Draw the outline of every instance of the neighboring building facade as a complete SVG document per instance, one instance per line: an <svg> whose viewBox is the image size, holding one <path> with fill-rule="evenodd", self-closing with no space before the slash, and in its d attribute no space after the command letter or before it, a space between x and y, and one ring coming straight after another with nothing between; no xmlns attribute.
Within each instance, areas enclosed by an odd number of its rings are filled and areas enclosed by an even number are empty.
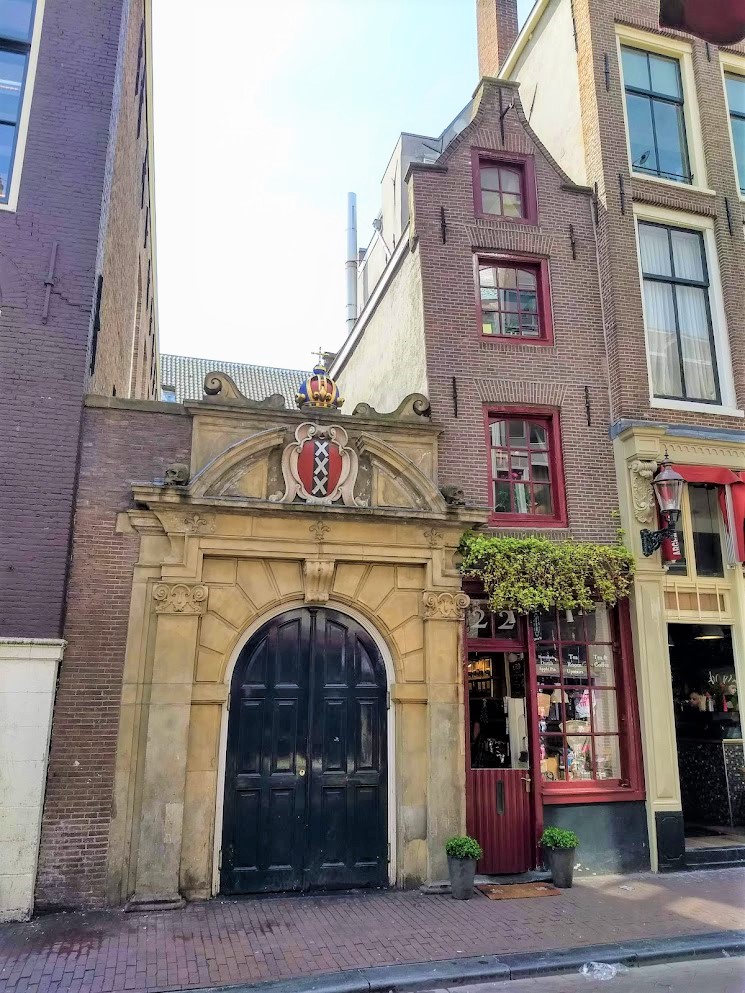
<svg viewBox="0 0 745 993"><path fill-rule="evenodd" d="M0 5L0 51L4 79L0 110L0 417L3 427L3 481L0 491L3 554L0 578L0 816L4 825L0 849L0 917L26 916L32 910L51 718L58 667L63 656L62 632L84 393L150 398L159 395L155 290L150 9L149 0L105 0L94 5L58 0L17 0ZM71 828L45 840L47 847L76 843ZM74 822L75 795L68 796L68 825ZM64 754L64 741L52 745ZM64 713L64 697L56 705Z"/></svg>
<svg viewBox="0 0 745 993"><path fill-rule="evenodd" d="M505 60L483 37L482 57L502 79L518 82L533 125L555 157L576 182L589 184L596 192L597 236L611 391L611 419L623 523L638 564L633 614L653 866L663 869L745 858L745 849L728 838L745 824L743 735L737 694L745 678L744 498L745 442L745 261L742 202L745 196L745 45L719 49L691 36L659 28L659 4L653 0L539 0ZM678 544L663 546L662 555L643 556L638 532L657 521L649 483L666 450L687 482Z"/></svg>
<svg viewBox="0 0 745 993"><path fill-rule="evenodd" d="M489 526L505 534L612 543L616 540L618 499L610 431L609 387L595 241L592 190L571 182L530 128L515 84L483 78L472 101L440 137L402 136L384 180L384 207L376 233L359 269L377 265L382 242L390 256L374 286L361 284L359 320L330 368L351 404L364 398L374 405L415 388L427 394L441 429L439 480L488 513ZM467 823L486 851L480 870L497 873L525 871L537 865L536 841L543 823L572 827L582 835L582 864L595 871L648 868L649 856L628 605L583 617L547 615L538 640L524 619L507 611L495 618L477 587L465 586L473 602L467 618L467 658L464 670ZM391 193L390 176L397 176L398 190Z"/></svg>
<svg viewBox="0 0 745 993"><path fill-rule="evenodd" d="M461 662L466 595L462 593L454 554L464 530L486 519L483 512L448 505L436 486L439 426L431 422L425 397L410 396L391 414L380 416L364 405L344 415L336 407L336 389L320 371L295 387L326 398L297 410L275 395L260 402L243 397L230 377L219 371L207 374L203 398L182 404L88 396L84 413L65 654L59 693L70 705L55 709L52 756L37 897L39 905L173 907L186 898L319 887L409 885L445 877L445 838L465 830Z"/></svg>
<svg viewBox="0 0 745 993"><path fill-rule="evenodd" d="M222 361L161 353L161 400L182 403L187 400L200 400L204 394L204 382L208 373L218 370L230 376L241 393L249 399L258 400L274 395L283 396L288 407L294 406L298 385L309 375L309 370L300 370L263 366L232 361Z"/></svg>

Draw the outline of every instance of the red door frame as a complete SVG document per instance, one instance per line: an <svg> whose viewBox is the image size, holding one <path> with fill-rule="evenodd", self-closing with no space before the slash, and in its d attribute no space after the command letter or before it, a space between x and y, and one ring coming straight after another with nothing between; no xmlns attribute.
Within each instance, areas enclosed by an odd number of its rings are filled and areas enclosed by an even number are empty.
<svg viewBox="0 0 745 993"><path fill-rule="evenodd" d="M536 678L536 649L528 618L523 615L518 618L521 636L518 640L488 639L469 639L464 624L464 655L462 661L464 696L464 721L466 800L467 821L473 808L474 799L471 775L470 706L468 679L468 656L470 652L480 651L485 653L508 652L525 652L527 660L525 679L526 705L526 717L529 743L530 815L526 829L531 832L530 844L533 855L531 869L539 865L539 850L538 841L543 825L539 752L540 744L538 726L537 703L534 690Z"/></svg>

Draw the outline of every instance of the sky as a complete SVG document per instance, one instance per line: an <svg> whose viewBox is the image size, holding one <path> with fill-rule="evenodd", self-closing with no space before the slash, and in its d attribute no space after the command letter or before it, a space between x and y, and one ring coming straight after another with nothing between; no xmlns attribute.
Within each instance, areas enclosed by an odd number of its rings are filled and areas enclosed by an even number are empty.
<svg viewBox="0 0 745 993"><path fill-rule="evenodd" d="M309 369L315 349L336 350L344 340L346 192L358 193L359 246L367 245L380 204L380 180L400 131L438 135L468 101L478 81L474 0L210 0L158 0L153 5L153 57L158 295L161 350L200 357ZM532 0L521 0L523 17Z"/></svg>

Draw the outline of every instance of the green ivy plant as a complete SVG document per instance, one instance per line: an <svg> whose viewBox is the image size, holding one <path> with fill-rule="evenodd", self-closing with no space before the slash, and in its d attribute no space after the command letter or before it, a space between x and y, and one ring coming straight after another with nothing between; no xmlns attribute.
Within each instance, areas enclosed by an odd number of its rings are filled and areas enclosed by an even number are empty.
<svg viewBox="0 0 745 993"><path fill-rule="evenodd" d="M540 537L510 537L469 531L463 538L460 547L462 557L461 572L466 576L480 579L494 611L511 610L521 613L557 608L563 610L592 610L598 601L612 606L629 596L632 587L634 562L631 552L620 544L608 545L571 541L554 542Z"/></svg>
<svg viewBox="0 0 745 993"><path fill-rule="evenodd" d="M469 836L456 836L449 839L445 844L446 855L452 858L463 859L472 859L477 861L483 857L483 850L477 841L473 838Z"/></svg>
<svg viewBox="0 0 745 993"><path fill-rule="evenodd" d="M544 848L576 849L579 844L579 839L575 832L565 829L554 827L548 827L544 829L540 842L540 845Z"/></svg>

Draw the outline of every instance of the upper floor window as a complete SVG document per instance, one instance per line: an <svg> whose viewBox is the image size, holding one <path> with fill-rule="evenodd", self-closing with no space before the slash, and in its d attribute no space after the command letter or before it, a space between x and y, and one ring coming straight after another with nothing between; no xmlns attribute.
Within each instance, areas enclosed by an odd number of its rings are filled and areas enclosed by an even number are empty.
<svg viewBox="0 0 745 993"><path fill-rule="evenodd" d="M491 498L494 523L531 522L543 524L554 524L564 518L563 491L559 453L558 417L552 414L510 414L495 411L489 415L488 432L490 451Z"/></svg>
<svg viewBox="0 0 745 993"><path fill-rule="evenodd" d="M739 185L741 193L745 194L745 77L727 73L725 78L727 97Z"/></svg>
<svg viewBox="0 0 745 993"><path fill-rule="evenodd" d="M621 47L632 170L675 181L692 183L686 135L683 90L679 60L627 46Z"/></svg>
<svg viewBox="0 0 745 993"><path fill-rule="evenodd" d="M703 236L701 232L644 222L639 222L639 236L647 337L653 392L655 397L712 403L720 403L720 396L715 355L708 277Z"/></svg>
<svg viewBox="0 0 745 993"><path fill-rule="evenodd" d="M482 258L477 259L479 315L482 335L549 344L552 338L551 311L550 305L547 261L519 260L513 259L497 260Z"/></svg>
<svg viewBox="0 0 745 993"><path fill-rule="evenodd" d="M476 215L487 217L498 217L510 220L537 222L537 210L533 161L530 156L498 153L480 153L474 149L473 156L473 186Z"/></svg>
<svg viewBox="0 0 745 993"><path fill-rule="evenodd" d="M7 202L9 194L20 120L23 94L30 54L35 0L4 0L0 5L0 202Z"/></svg>

